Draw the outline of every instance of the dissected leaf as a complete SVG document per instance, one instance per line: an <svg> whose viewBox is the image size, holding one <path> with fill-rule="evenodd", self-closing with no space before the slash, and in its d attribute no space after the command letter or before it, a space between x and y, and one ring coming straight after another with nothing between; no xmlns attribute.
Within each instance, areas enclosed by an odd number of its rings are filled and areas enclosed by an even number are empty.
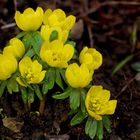
<svg viewBox="0 0 140 140"><path fill-rule="evenodd" d="M27 34L28 33L23 31L19 33L16 37L16 38L20 39L21 38Z"/></svg>
<svg viewBox="0 0 140 140"><path fill-rule="evenodd" d="M103 138L103 122L102 121L98 121L97 130L97 136L99 140L102 140Z"/></svg>
<svg viewBox="0 0 140 140"><path fill-rule="evenodd" d="M26 52L24 56L26 56L33 57L35 54L34 49L32 48L30 49Z"/></svg>
<svg viewBox="0 0 140 140"><path fill-rule="evenodd" d="M73 46L74 48L76 46L76 42L72 41L68 41L70 40L66 41L66 44L69 44Z"/></svg>
<svg viewBox="0 0 140 140"><path fill-rule="evenodd" d="M21 89L21 93L23 102L26 103L28 102L28 93L26 89Z"/></svg>
<svg viewBox="0 0 140 140"><path fill-rule="evenodd" d="M58 39L58 32L56 30L52 32L49 39L50 42L55 40Z"/></svg>
<svg viewBox="0 0 140 140"><path fill-rule="evenodd" d="M28 96L28 103L30 104L34 102L34 91L30 89L29 89L28 93L29 91Z"/></svg>
<svg viewBox="0 0 140 140"><path fill-rule="evenodd" d="M110 134L111 132L111 122L108 116L104 116L102 121L103 123L103 125Z"/></svg>
<svg viewBox="0 0 140 140"><path fill-rule="evenodd" d="M59 69L59 72L64 82L67 84L67 81L65 75L65 70L63 69Z"/></svg>
<svg viewBox="0 0 140 140"><path fill-rule="evenodd" d="M0 97L3 95L5 87L6 87L7 83L7 81L2 81L0 85Z"/></svg>
<svg viewBox="0 0 140 140"><path fill-rule="evenodd" d="M86 123L85 128L85 133L90 136L91 140L92 139L95 137L97 130L97 121L90 117L89 117Z"/></svg>
<svg viewBox="0 0 140 140"><path fill-rule="evenodd" d="M78 89L74 89L71 91L70 98L70 108L74 110L79 107L80 103L80 90Z"/></svg>
<svg viewBox="0 0 140 140"><path fill-rule="evenodd" d="M53 88L55 83L55 69L53 68L49 68L47 72L45 80L46 84L48 84L48 88L49 90Z"/></svg>
<svg viewBox="0 0 140 140"><path fill-rule="evenodd" d="M43 42L43 38L41 37L40 32L37 31L32 33L31 44L32 45L35 52L39 57L40 48Z"/></svg>
<svg viewBox="0 0 140 140"><path fill-rule="evenodd" d="M59 94L56 94L52 96L52 97L56 99L64 99L69 97L73 89L69 88L63 93Z"/></svg>
<svg viewBox="0 0 140 140"><path fill-rule="evenodd" d="M44 83L42 87L42 91L44 95L47 94L49 89L48 84Z"/></svg>
<svg viewBox="0 0 140 140"><path fill-rule="evenodd" d="M16 79L16 75L17 77L16 73L14 76L7 80L7 89L10 94L12 94L12 92L18 92L19 91L19 87L17 82Z"/></svg>
<svg viewBox="0 0 140 140"><path fill-rule="evenodd" d="M35 92L37 96L40 100L43 100L43 97L41 93L40 89L38 85L33 85Z"/></svg>
<svg viewBox="0 0 140 140"><path fill-rule="evenodd" d="M55 80L58 86L62 88L60 89L64 89L62 80L60 74L59 69L56 69L56 74L55 78L56 76Z"/></svg>
<svg viewBox="0 0 140 140"><path fill-rule="evenodd" d="M85 101L86 96L85 91L86 90L81 90L81 101L80 99L81 106L81 110L83 113L86 112Z"/></svg>
<svg viewBox="0 0 140 140"><path fill-rule="evenodd" d="M87 114L80 111L72 118L72 119L70 123L72 126L79 124L87 117Z"/></svg>

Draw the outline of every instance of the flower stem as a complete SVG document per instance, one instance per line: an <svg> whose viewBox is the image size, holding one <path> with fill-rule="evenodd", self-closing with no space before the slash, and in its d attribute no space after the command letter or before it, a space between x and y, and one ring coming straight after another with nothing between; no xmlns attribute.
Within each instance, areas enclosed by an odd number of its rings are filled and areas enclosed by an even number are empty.
<svg viewBox="0 0 140 140"><path fill-rule="evenodd" d="M44 114L45 105L46 101L46 95L44 95L42 100L40 101L39 112L41 116Z"/></svg>

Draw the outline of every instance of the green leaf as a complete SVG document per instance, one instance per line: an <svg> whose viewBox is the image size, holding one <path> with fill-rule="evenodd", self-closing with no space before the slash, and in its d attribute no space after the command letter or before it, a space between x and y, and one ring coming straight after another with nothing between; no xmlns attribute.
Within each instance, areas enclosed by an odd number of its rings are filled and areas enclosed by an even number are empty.
<svg viewBox="0 0 140 140"><path fill-rule="evenodd" d="M102 121L103 123L103 125L110 134L111 132L111 122L108 116L104 116Z"/></svg>
<svg viewBox="0 0 140 140"><path fill-rule="evenodd" d="M30 49L26 52L24 56L29 56L30 58L35 55L34 49L32 48Z"/></svg>
<svg viewBox="0 0 140 140"><path fill-rule="evenodd" d="M79 124L87 117L87 114L86 113L82 113L80 110L72 119L70 123L72 127L73 126Z"/></svg>
<svg viewBox="0 0 140 140"><path fill-rule="evenodd" d="M24 44L26 51L28 50L31 45L31 43L32 35L31 37L32 32L28 32L23 38L22 41Z"/></svg>
<svg viewBox="0 0 140 140"><path fill-rule="evenodd" d="M27 34L28 33L23 31L19 33L16 37L16 38L20 39L21 38Z"/></svg>
<svg viewBox="0 0 140 140"><path fill-rule="evenodd" d="M80 104L80 90L78 89L74 89L71 91L70 98L70 108L74 110L78 108Z"/></svg>
<svg viewBox="0 0 140 140"><path fill-rule="evenodd" d="M40 51L40 48L44 40L43 39L40 34L41 33L37 31L32 33L31 44L32 45L35 52L39 57L40 55L39 56Z"/></svg>
<svg viewBox="0 0 140 140"><path fill-rule="evenodd" d="M28 32L23 38L23 40L22 40L25 46L26 50L27 51L33 48L33 49L36 55L37 54L39 57L40 48L43 42L43 39L38 31L34 32Z"/></svg>
<svg viewBox="0 0 140 140"><path fill-rule="evenodd" d="M42 87L42 92L45 96L48 92L49 88L48 89L48 84L44 83Z"/></svg>
<svg viewBox="0 0 140 140"><path fill-rule="evenodd" d="M63 69L59 69L60 74L65 83L67 84L67 81L65 75L65 71L67 71Z"/></svg>
<svg viewBox="0 0 140 140"><path fill-rule="evenodd" d="M127 63L131 60L133 60L131 59L135 56L132 54L128 56L125 58L125 59L118 63L116 67L114 69L112 73L113 74L114 74L118 71Z"/></svg>
<svg viewBox="0 0 140 140"><path fill-rule="evenodd" d="M50 36L49 41L51 42L57 39L58 39L58 33L55 29L54 32L53 30Z"/></svg>
<svg viewBox="0 0 140 140"><path fill-rule="evenodd" d="M12 92L18 92L19 91L19 87L17 82L15 78L17 77L13 77L8 80L7 81L7 89L10 94L12 94Z"/></svg>
<svg viewBox="0 0 140 140"><path fill-rule="evenodd" d="M28 95L28 103L30 104L34 102L34 91L30 89L27 91L29 92Z"/></svg>
<svg viewBox="0 0 140 140"><path fill-rule="evenodd" d="M49 90L53 88L54 87L55 79L55 69L53 68L49 68L49 70L47 72L45 80L46 84L48 84L48 88Z"/></svg>
<svg viewBox="0 0 140 140"><path fill-rule="evenodd" d="M56 69L56 74L55 78L56 76L55 80L58 86L62 88L60 89L64 89L62 80L60 74L59 69Z"/></svg>
<svg viewBox="0 0 140 140"><path fill-rule="evenodd" d="M6 87L7 83L7 81L2 81L0 85L0 97L3 95L5 87Z"/></svg>
<svg viewBox="0 0 140 140"><path fill-rule="evenodd" d="M96 122L98 123L97 130L97 136L99 140L102 140L103 138L103 122L101 121Z"/></svg>
<svg viewBox="0 0 140 140"><path fill-rule="evenodd" d="M26 103L27 103L28 99L28 93L26 89L21 89L21 93L23 102Z"/></svg>
<svg viewBox="0 0 140 140"><path fill-rule="evenodd" d="M137 39L137 26L138 25L134 24L130 38L130 42L132 46L132 48L131 52L133 52L134 51Z"/></svg>
<svg viewBox="0 0 140 140"><path fill-rule="evenodd" d="M136 62L132 64L131 63L131 67L136 71L140 72L140 62Z"/></svg>
<svg viewBox="0 0 140 140"><path fill-rule="evenodd" d="M37 96L40 100L43 100L43 97L41 93L40 89L38 85L33 85L34 90Z"/></svg>
<svg viewBox="0 0 140 140"><path fill-rule="evenodd" d="M72 41L68 41L70 40L66 41L65 45L66 44L69 44L73 46L74 48L76 46L76 42Z"/></svg>
<svg viewBox="0 0 140 140"><path fill-rule="evenodd" d="M81 101L80 99L81 105L81 110L83 113L86 112L85 101L86 96L85 92L86 92L83 88L81 91Z"/></svg>
<svg viewBox="0 0 140 140"><path fill-rule="evenodd" d="M52 96L54 99L64 99L69 97L73 89L69 88L65 91L65 92L60 94L56 94Z"/></svg>
<svg viewBox="0 0 140 140"><path fill-rule="evenodd" d="M97 121L90 117L89 116L85 126L85 133L90 136L91 139L94 139L95 136L97 131Z"/></svg>

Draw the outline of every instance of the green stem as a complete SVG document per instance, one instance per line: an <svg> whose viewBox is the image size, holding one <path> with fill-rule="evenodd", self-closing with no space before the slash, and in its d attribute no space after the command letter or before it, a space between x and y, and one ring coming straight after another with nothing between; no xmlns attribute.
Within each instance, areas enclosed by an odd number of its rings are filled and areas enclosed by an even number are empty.
<svg viewBox="0 0 140 140"><path fill-rule="evenodd" d="M46 96L44 95L42 100L40 101L39 112L41 116L43 116L45 107L46 100Z"/></svg>

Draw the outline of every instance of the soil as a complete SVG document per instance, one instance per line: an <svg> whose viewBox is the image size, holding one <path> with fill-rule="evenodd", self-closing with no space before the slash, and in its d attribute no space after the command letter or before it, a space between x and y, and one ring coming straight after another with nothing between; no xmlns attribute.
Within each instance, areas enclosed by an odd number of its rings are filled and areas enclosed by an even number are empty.
<svg viewBox="0 0 140 140"><path fill-rule="evenodd" d="M103 87L111 91L111 98L118 100L117 108L115 114L111 116L112 124L112 133L108 135L105 131L104 140L140 140L140 78L136 76L137 72L130 66L135 62L140 62L140 56L136 56L127 63L118 71L113 75L112 73L114 68L120 61L125 59L129 55L140 51L140 40L139 36L140 32L139 24L140 16L140 2L137 0L126 1L122 0L118 1L118 0L64 0L24 0L0 0L0 37L1 35L0 43L1 49L5 46L9 39L13 37L19 33L19 29L14 24L14 16L15 10L23 11L25 8L30 7L35 8L40 5L43 9L52 8L52 9L59 8L63 9L68 15L73 13L77 18L77 25L73 31L73 38L77 43L77 50L80 51L84 45L94 47L103 54L103 65L94 74L93 83L97 85L103 85ZM24 112L24 106L18 93L13 95L6 93L0 99L0 108L4 108L0 115L0 140L15 140L17 139L26 140L86 140L91 139L85 135L84 128L85 122L74 127L70 126L70 116L68 116L69 108L68 101L53 100L50 94L47 95L47 101L44 116L40 117L35 113L36 109L30 115ZM133 46L130 39L130 38L136 25L137 25L136 42ZM32 106L33 110L38 104L38 103ZM2 119L5 114L6 118Z"/></svg>

